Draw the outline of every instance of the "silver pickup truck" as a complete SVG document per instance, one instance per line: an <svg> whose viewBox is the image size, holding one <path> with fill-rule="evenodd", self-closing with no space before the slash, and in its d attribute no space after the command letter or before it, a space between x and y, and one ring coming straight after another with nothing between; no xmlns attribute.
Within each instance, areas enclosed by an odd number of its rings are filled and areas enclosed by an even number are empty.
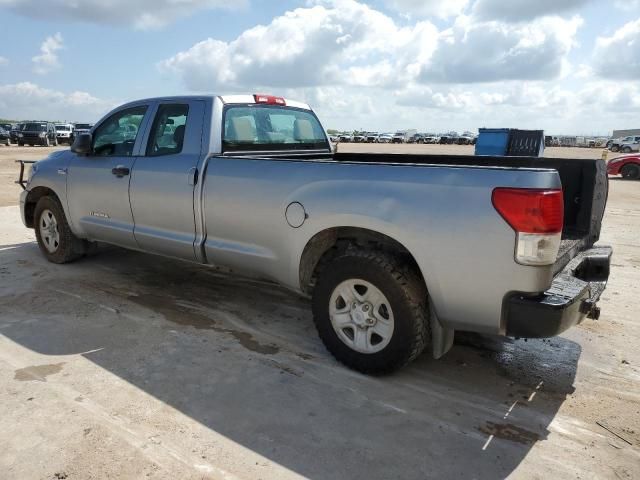
<svg viewBox="0 0 640 480"><path fill-rule="evenodd" d="M58 151L33 166L20 200L23 223L34 230L42 253L53 263L66 263L84 256L95 241L210 265L217 265L275 281L312 299L314 321L324 345L340 362L365 373L385 373L407 364L426 349L437 359L451 347L455 330L523 337L553 337L588 316L598 318L597 301L608 280L611 248L593 245L598 241L608 190L604 161L532 158L334 153L314 112L306 104L268 95L158 97L132 102L113 110L86 133L78 136L70 150Z"/></svg>

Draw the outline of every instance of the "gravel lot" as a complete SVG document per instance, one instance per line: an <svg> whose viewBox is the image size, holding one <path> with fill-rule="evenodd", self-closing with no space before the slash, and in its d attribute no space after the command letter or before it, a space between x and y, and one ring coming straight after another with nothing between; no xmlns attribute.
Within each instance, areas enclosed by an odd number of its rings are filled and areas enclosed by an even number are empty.
<svg viewBox="0 0 640 480"><path fill-rule="evenodd" d="M452 352L437 362L425 356L393 377L369 378L341 367L326 353L314 330L307 301L271 284L229 276L214 269L110 247L83 261L61 266L47 263L39 253L32 231L24 228L19 219L14 159L38 159L48 154L45 148L0 147L0 442L1 477L27 479L145 478L282 479L306 477L318 479L461 478L640 478L640 303L636 289L640 281L640 182L612 179L602 241L615 247L610 284L601 301L602 315L598 322L589 320L552 340L512 340L459 334ZM340 150L426 151L436 153L471 153L473 147L361 145L339 145ZM601 149L547 149L548 156L600 158Z"/></svg>

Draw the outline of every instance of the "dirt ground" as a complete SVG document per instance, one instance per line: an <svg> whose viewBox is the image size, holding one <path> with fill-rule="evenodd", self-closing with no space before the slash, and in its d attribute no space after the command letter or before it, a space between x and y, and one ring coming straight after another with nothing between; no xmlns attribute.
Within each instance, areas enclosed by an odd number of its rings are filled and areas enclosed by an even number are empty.
<svg viewBox="0 0 640 480"><path fill-rule="evenodd" d="M640 280L640 183L612 178L601 242L613 245L614 255L610 283L601 301L602 315L599 321L589 320L551 340L516 340L458 334L454 348L442 359L435 362L426 355L395 375L379 378L359 375L335 363L315 334L307 300L265 282L228 276L214 269L111 247L102 249L98 254L69 265L51 265L40 255L32 231L24 228L19 218L14 160L45 157L46 148L0 148L0 305L0 477L26 479L180 478L207 479L352 479L499 478L640 479L640 302L636 291ZM340 145L339 149L383 149L470 153L473 147L435 146ZM549 156L600 158L601 150L547 149Z"/></svg>

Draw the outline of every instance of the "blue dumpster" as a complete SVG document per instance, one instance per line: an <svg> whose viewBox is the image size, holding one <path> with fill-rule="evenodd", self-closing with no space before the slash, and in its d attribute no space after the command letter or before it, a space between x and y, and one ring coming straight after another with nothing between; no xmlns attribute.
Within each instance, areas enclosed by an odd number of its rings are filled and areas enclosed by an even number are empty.
<svg viewBox="0 0 640 480"><path fill-rule="evenodd" d="M503 156L506 154L509 138L510 130L506 128L480 128L475 147L475 155L482 155Z"/></svg>
<svg viewBox="0 0 640 480"><path fill-rule="evenodd" d="M544 132L541 130L527 130L496 128L481 128L476 142L475 151L475 155L510 156L525 156L542 157L545 145Z"/></svg>

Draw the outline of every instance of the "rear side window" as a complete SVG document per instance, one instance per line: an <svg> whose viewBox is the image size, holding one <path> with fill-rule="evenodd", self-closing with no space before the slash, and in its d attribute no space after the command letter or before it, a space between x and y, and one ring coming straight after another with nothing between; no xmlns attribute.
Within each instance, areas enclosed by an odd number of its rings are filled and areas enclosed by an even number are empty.
<svg viewBox="0 0 640 480"><path fill-rule="evenodd" d="M146 156L157 156L177 154L182 151L189 108L187 104L162 104L158 108L153 124L146 151Z"/></svg>
<svg viewBox="0 0 640 480"><path fill-rule="evenodd" d="M313 113L307 110L288 107L252 105L253 106L230 106L226 108L224 116L223 151L229 152L236 151L265 151L286 150L329 149L329 145L322 127Z"/></svg>

